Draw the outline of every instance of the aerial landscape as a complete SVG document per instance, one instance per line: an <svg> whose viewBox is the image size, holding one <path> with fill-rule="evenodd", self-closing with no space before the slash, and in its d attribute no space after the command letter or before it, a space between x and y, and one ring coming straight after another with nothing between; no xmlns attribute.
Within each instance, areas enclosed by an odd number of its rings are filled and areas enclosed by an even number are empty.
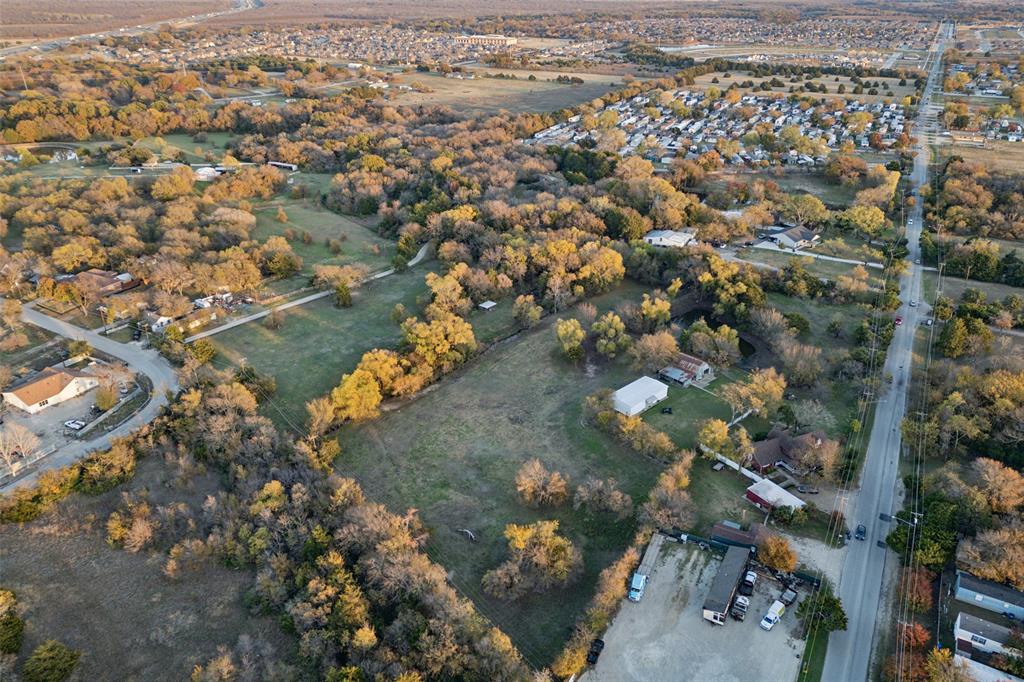
<svg viewBox="0 0 1024 682"><path fill-rule="evenodd" d="M0 17L0 681L395 682L449 681L1024 682L1024 3L972 1L723 0L719 2L406 0L6 0Z"/></svg>

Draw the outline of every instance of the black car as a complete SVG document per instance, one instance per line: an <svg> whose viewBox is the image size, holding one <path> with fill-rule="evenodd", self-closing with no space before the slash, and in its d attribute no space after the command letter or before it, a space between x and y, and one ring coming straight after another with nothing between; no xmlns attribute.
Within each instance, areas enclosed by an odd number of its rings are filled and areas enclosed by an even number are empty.
<svg viewBox="0 0 1024 682"><path fill-rule="evenodd" d="M587 656L587 663L591 665L596 663L605 645L602 639L594 639Z"/></svg>
<svg viewBox="0 0 1024 682"><path fill-rule="evenodd" d="M855 538L862 541L866 539L866 529L865 525L861 524L857 526L855 533Z"/></svg>
<svg viewBox="0 0 1024 682"><path fill-rule="evenodd" d="M661 409L661 413L669 415L673 414L673 408L671 407L665 407Z"/></svg>

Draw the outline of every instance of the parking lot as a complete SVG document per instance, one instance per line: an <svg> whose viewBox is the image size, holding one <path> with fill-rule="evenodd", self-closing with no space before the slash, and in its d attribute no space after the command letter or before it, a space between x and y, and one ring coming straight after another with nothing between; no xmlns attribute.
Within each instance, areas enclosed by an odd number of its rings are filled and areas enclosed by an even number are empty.
<svg viewBox="0 0 1024 682"><path fill-rule="evenodd" d="M805 642L797 638L800 627L794 613L797 603L788 608L780 622L768 633L759 627L759 622L771 604L781 593L781 586L764 574L759 578L746 619L742 622L729 618L725 626L715 626L701 618L703 604L720 562L715 555L696 546L666 542L640 603L625 602L604 637L605 647L595 668L587 671L581 679L586 682L617 682L632 680L675 682L682 679L721 682L748 682L752 680L787 682L796 679Z"/></svg>
<svg viewBox="0 0 1024 682"><path fill-rule="evenodd" d="M82 395L48 407L35 415L30 415L15 408L9 409L4 417L5 423L16 423L32 431L40 440L39 451L48 451L62 446L74 439L74 433L63 425L65 421L76 420L90 422L98 416L92 413L91 408L95 401L95 391L90 391Z"/></svg>

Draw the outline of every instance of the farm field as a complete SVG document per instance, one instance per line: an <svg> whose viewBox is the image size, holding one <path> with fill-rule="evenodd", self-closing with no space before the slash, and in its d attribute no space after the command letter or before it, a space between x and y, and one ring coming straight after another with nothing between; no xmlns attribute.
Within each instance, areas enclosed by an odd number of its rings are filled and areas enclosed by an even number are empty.
<svg viewBox="0 0 1024 682"><path fill-rule="evenodd" d="M324 395L337 385L343 374L353 369L363 353L376 347L392 348L400 341L400 328L389 317L396 303L402 303L411 316L419 310L418 299L427 290L423 279L428 269L420 267L367 284L353 291L353 307L337 308L330 297L284 311L284 324L277 330L270 330L260 322L252 322L210 337L218 352L216 366L239 366L244 362L263 374L273 376L277 381L277 391L272 400L273 404L264 406L263 411L280 428L294 432L305 425L306 417L304 406L310 399Z"/></svg>
<svg viewBox="0 0 1024 682"><path fill-rule="evenodd" d="M478 78L470 80L446 78L438 75L418 73L400 77L396 82L407 84L419 83L430 88L434 92L401 92L393 91L391 96L398 103L405 105L447 105L461 111L490 113L505 110L515 113L530 111L552 111L577 105L606 93L620 83L620 78L602 76L602 80L573 85L543 81L538 75L538 81L529 81L526 75L517 79Z"/></svg>
<svg viewBox="0 0 1024 682"><path fill-rule="evenodd" d="M599 571L620 555L631 540L634 524L607 518L588 518L567 505L554 510L533 510L520 503L514 488L515 473L524 461L535 457L569 479L571 489L589 477L615 477L621 489L641 503L662 468L660 464L629 451L582 421L583 398L600 388L617 388L638 376L621 362L595 368L574 367L560 355L554 337L552 317L537 328L498 346L419 397L374 421L344 429L340 436L342 454L335 466L340 474L354 476L373 499L382 501L397 513L415 507L431 531L427 552L447 569L454 585L507 633L534 665L549 663L567 638L572 624L589 600ZM585 572L574 588L535 596L508 604L483 594L480 583L483 574L505 560L508 549L502 533L507 523L527 523L547 518L559 520L563 532L583 551ZM474 544L457 531L470 528L478 540Z"/></svg>
<svg viewBox="0 0 1024 682"><path fill-rule="evenodd" d="M280 199L259 207L254 212L258 221L251 237L262 242L273 236L284 236L289 229L295 232L297 237L289 241L295 253L304 260L302 274L306 276L312 275L314 264L346 265L358 263L366 265L373 272L388 268L395 253L395 243L379 236L370 228L350 218L327 210L312 202L298 200ZM341 252L335 256L326 244L328 239L341 241ZM277 209L282 207L287 215L287 222L282 223L277 220ZM303 233L310 233L308 243L303 238Z"/></svg>

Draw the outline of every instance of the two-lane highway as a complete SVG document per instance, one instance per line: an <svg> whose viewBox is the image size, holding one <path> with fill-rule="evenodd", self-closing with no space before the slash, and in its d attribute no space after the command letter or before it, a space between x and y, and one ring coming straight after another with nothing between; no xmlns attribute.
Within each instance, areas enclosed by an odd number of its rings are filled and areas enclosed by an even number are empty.
<svg viewBox="0 0 1024 682"><path fill-rule="evenodd" d="M922 228L923 212L920 190L928 180L930 157L926 133L935 127L936 119L931 106L932 95L942 78L941 61L946 40L952 37L952 24L942 24L930 55L928 78L919 107L916 135L918 147L911 178L915 203L908 214L906 228L911 267L900 279L902 305L896 314L903 322L897 327L886 358L883 375L892 375L892 384L883 383L867 448L859 491L851 494L846 515L852 527L863 523L868 530L866 541L854 540L847 550L839 586L839 594L848 617L848 629L831 634L822 679L828 682L863 682L868 679L880 611L883 603L882 584L886 561L895 558L882 543L890 530L890 524L880 521L880 513L894 514L901 447L901 424L905 414L915 332L921 317L920 299L922 272L919 242Z"/></svg>

